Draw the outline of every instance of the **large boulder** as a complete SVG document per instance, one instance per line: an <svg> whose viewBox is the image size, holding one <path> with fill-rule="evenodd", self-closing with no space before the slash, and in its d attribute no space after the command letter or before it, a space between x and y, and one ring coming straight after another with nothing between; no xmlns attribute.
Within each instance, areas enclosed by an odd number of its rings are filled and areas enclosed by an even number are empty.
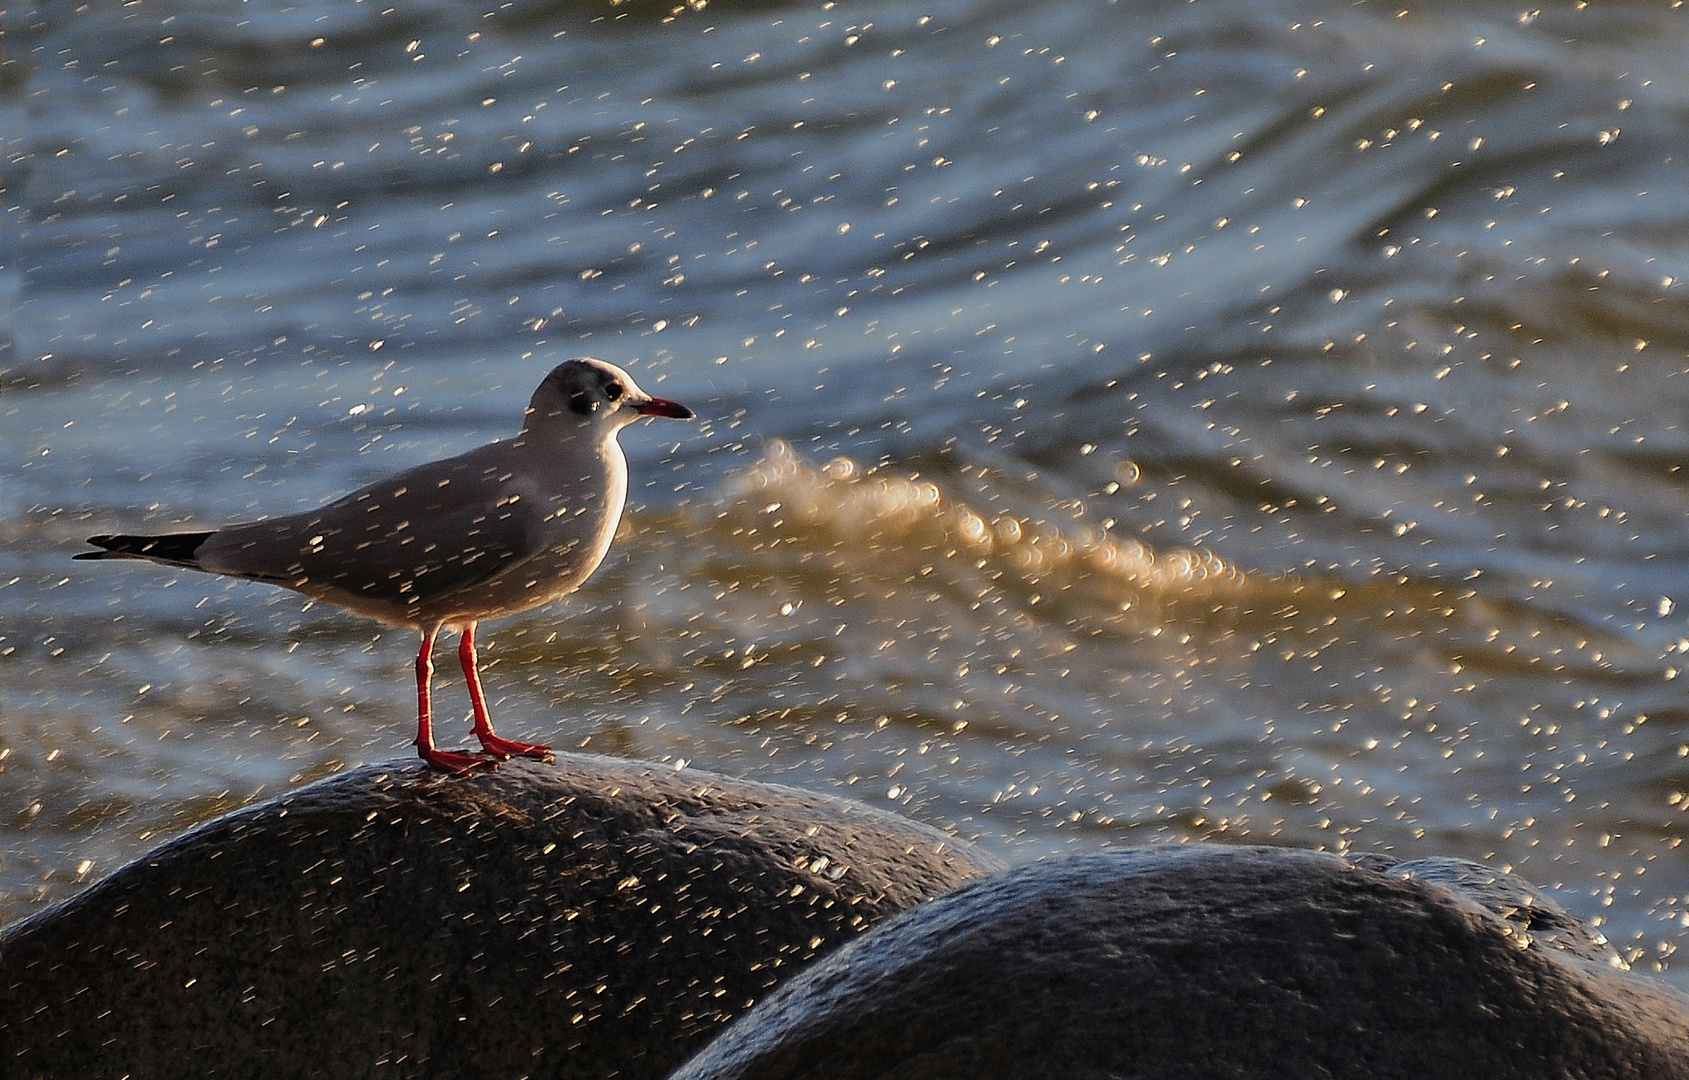
<svg viewBox="0 0 1689 1080"><path fill-rule="evenodd" d="M877 921L1002 864L937 831L855 803L785 788L586 755L559 755L556 766L520 761L468 778L443 777L412 765L358 768L209 823L132 863L76 896L0 932L0 1075L11 1077L661 1077L725 1023L806 963Z"/></svg>
<svg viewBox="0 0 1689 1080"><path fill-rule="evenodd" d="M1076 1078L1084 1080L1305 1080L1314 1076L1360 1080L1608 1080L1689 1078L1689 1006L1673 992L1622 971L1602 940L1518 879L1453 859L1368 867L1312 851L1192 845L1129 850L1049 860L973 882L884 924L818 961L733 1024L670 1080L985 1080Z"/></svg>

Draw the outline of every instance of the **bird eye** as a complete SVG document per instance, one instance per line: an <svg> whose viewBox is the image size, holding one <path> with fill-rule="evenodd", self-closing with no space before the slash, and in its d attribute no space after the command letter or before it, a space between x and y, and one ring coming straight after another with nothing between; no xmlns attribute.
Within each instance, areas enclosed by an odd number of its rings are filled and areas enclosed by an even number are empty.
<svg viewBox="0 0 1689 1080"><path fill-rule="evenodd" d="M619 399L624 393L624 387L618 382L611 381L604 388L604 393L608 400L615 401Z"/></svg>

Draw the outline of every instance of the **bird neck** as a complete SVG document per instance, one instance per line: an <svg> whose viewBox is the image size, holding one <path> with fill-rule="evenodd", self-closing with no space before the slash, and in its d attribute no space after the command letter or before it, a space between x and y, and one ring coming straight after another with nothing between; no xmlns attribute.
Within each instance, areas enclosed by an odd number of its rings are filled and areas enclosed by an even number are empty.
<svg viewBox="0 0 1689 1080"><path fill-rule="evenodd" d="M568 411L552 411L530 408L525 417L518 440L525 444L554 448L569 446L590 446L603 441L615 441L616 429L597 418L584 418Z"/></svg>
<svg viewBox="0 0 1689 1080"><path fill-rule="evenodd" d="M573 481L583 481L594 478L618 490L625 488L626 460L616 436L618 428L603 424L593 425L576 422L570 417L543 417L531 413L521 433L512 443L513 448L533 462L532 473L537 476L561 476Z"/></svg>

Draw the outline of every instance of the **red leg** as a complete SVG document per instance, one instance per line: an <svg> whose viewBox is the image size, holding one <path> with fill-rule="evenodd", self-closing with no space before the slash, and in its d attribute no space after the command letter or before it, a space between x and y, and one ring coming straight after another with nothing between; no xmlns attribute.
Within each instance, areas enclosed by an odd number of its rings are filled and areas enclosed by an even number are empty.
<svg viewBox="0 0 1689 1080"><path fill-rule="evenodd" d="M459 657L474 712L474 733L485 752L507 758L511 756L526 756L551 761L553 756L549 746L509 740L499 736L493 731L478 673L474 636L475 623L468 623L460 636Z"/></svg>
<svg viewBox="0 0 1689 1080"><path fill-rule="evenodd" d="M418 729L415 742L420 756L431 768L453 773L464 774L477 767L496 767L497 761L471 753L437 750L434 745L432 733L431 703L432 651L437 629L423 632L421 646L415 663L418 695Z"/></svg>

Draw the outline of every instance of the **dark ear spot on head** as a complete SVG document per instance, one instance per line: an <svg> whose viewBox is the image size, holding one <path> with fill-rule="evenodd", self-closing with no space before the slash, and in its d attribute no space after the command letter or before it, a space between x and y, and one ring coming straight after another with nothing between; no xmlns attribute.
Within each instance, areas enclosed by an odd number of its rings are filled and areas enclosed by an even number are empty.
<svg viewBox="0 0 1689 1080"><path fill-rule="evenodd" d="M584 388L576 388L569 396L569 406L572 411L583 416L590 416L598 409L600 402Z"/></svg>

